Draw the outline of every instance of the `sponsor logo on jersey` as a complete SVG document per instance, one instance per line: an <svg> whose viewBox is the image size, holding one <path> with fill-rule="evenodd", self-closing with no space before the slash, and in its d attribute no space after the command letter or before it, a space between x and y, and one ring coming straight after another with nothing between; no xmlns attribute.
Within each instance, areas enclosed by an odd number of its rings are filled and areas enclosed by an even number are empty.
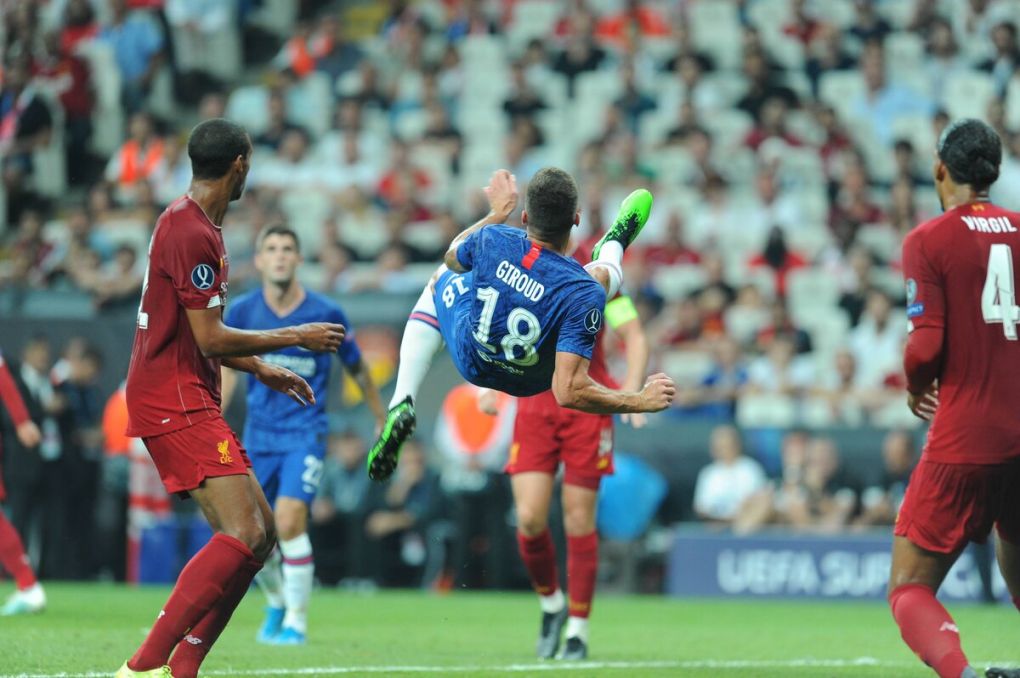
<svg viewBox="0 0 1020 678"><path fill-rule="evenodd" d="M224 464L224 465L234 463L229 449L229 440L223 440L217 444L217 449L220 455L219 463Z"/></svg>
<svg viewBox="0 0 1020 678"><path fill-rule="evenodd" d="M585 315L584 324L586 331L592 334L596 334L602 329L602 312L598 309L592 309Z"/></svg>
<svg viewBox="0 0 1020 678"><path fill-rule="evenodd" d="M317 372L316 358L309 356L304 356L276 353L272 353L262 356L263 360L269 363L285 368L306 379L315 376Z"/></svg>
<svg viewBox="0 0 1020 678"><path fill-rule="evenodd" d="M215 281L215 273L212 267L207 264L203 263L195 266L191 273L191 280L194 286L200 290L206 290L212 287Z"/></svg>

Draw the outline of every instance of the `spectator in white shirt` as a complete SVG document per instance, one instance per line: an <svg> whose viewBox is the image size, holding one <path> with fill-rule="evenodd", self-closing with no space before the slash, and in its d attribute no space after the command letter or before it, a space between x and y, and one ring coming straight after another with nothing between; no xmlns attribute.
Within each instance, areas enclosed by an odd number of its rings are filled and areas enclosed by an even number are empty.
<svg viewBox="0 0 1020 678"><path fill-rule="evenodd" d="M893 317L891 300L882 290L872 290L868 296L864 312L857 327L850 332L849 347L856 360L858 373L857 378L857 385L865 389L880 386L888 374L898 370L902 359L902 343L907 323L900 322L898 317Z"/></svg>
<svg viewBox="0 0 1020 678"><path fill-rule="evenodd" d="M710 446L713 462L700 471L697 479L694 498L694 510L704 520L728 524L734 519L744 502L766 484L765 474L757 461L743 455L742 444L739 432L733 426L719 426L712 433Z"/></svg>
<svg viewBox="0 0 1020 678"><path fill-rule="evenodd" d="M815 376L812 362L809 357L796 356L794 342L786 335L777 335L771 343L765 355L752 363L749 369L747 391L753 393L763 393L798 397L812 385Z"/></svg>

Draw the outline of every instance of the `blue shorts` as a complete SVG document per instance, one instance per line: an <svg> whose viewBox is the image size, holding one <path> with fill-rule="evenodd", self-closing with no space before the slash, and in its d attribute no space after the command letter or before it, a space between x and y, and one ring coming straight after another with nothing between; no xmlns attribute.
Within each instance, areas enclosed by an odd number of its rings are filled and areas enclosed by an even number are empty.
<svg viewBox="0 0 1020 678"><path fill-rule="evenodd" d="M470 315L473 298L470 293L473 281L473 272L460 274L447 270L437 280L434 290L434 299L437 312L438 328L447 346L448 351L455 365L462 376L471 381L478 376L472 364L465 359L457 332L458 328L471 327Z"/></svg>
<svg viewBox="0 0 1020 678"><path fill-rule="evenodd" d="M274 505L278 497L298 499L309 505L315 497L321 480L326 444L326 434L296 434L285 435L248 431L244 439L253 445L248 450L254 472L270 504Z"/></svg>

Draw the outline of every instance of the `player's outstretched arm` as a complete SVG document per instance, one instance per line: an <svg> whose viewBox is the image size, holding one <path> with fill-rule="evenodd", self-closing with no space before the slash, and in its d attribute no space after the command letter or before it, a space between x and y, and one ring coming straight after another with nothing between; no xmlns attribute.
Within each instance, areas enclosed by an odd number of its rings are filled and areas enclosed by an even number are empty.
<svg viewBox="0 0 1020 678"><path fill-rule="evenodd" d="M622 295L606 304L605 316L606 322L623 339L626 365L626 372L622 385L622 391L639 391L645 382L650 352L648 339L642 326L635 305L629 296ZM642 428L646 423L646 417L641 413L626 413L621 419L635 428Z"/></svg>
<svg viewBox="0 0 1020 678"><path fill-rule="evenodd" d="M315 402L314 392L304 379L286 368L267 362L255 356L248 357L231 357L223 358L221 364L221 411L226 411L236 385L237 378L236 371L242 371L252 374L261 382L272 389L286 394L303 406Z"/></svg>
<svg viewBox="0 0 1020 678"><path fill-rule="evenodd" d="M457 255L458 248L473 234L487 225L505 223L516 207L519 195L515 176L505 169L500 169L493 174L488 185L483 189L486 194L490 207L490 212L480 220L456 236L452 242L444 258L444 264L451 270L458 273L462 273L469 269L461 263Z"/></svg>
<svg viewBox="0 0 1020 678"><path fill-rule="evenodd" d="M572 353L557 351L552 387L555 398L560 406L595 414L607 414L641 412L656 412L667 408L675 397L676 389L673 380L664 374L651 375L640 391L620 391L609 389L595 382L588 374L589 360Z"/></svg>
<svg viewBox="0 0 1020 678"><path fill-rule="evenodd" d="M186 309L189 324L199 349L205 358L222 358L250 356L296 346L319 352L335 352L343 341L345 329L342 325L331 323L312 323L271 330L240 330L223 325L220 308L206 309Z"/></svg>

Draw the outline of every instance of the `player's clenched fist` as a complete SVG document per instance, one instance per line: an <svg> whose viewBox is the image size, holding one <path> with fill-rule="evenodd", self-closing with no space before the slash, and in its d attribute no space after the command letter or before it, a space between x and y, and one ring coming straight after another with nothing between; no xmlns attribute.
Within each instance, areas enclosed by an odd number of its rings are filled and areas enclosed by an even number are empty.
<svg viewBox="0 0 1020 678"><path fill-rule="evenodd" d="M345 329L342 325L333 323L307 323L296 327L299 334L299 346L317 352L329 352L336 351L344 340Z"/></svg>
<svg viewBox="0 0 1020 678"><path fill-rule="evenodd" d="M493 173L489 183L484 189L489 202L491 211L505 219L513 212L517 204L519 195L515 176L505 169L500 169Z"/></svg>
<svg viewBox="0 0 1020 678"><path fill-rule="evenodd" d="M676 386L673 380L663 373L658 373L649 377L641 393L645 407L644 411L655 412L666 409L672 402L676 393Z"/></svg>

